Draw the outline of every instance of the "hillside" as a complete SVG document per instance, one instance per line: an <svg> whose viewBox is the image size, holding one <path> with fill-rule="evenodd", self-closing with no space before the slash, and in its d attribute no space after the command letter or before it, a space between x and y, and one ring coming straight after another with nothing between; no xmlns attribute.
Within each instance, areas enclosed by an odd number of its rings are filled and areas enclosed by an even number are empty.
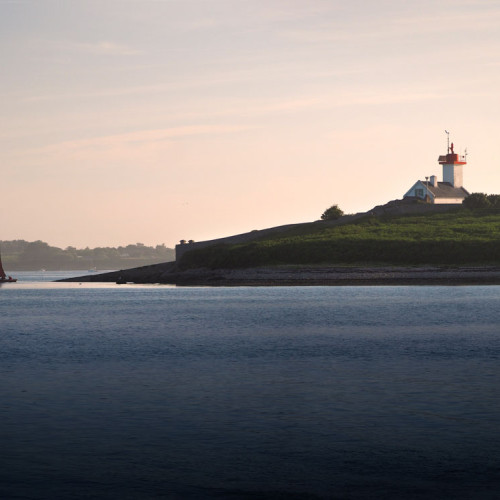
<svg viewBox="0 0 500 500"><path fill-rule="evenodd" d="M334 226L322 221L302 225L248 242L233 244L219 244L186 252L178 263L180 269L208 268L212 269L291 265L325 265L329 266L434 265L442 266L469 265L500 265L500 213L499 209L477 210L458 208L447 212L399 215L367 215L345 224Z"/></svg>

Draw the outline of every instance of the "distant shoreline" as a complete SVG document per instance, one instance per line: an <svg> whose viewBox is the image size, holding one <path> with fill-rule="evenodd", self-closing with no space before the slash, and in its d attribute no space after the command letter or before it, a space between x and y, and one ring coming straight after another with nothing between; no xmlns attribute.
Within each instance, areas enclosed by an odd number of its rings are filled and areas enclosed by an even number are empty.
<svg viewBox="0 0 500 500"><path fill-rule="evenodd" d="M417 286L434 285L448 286L457 285L500 285L500 266L490 266L436 267L432 266L408 267L340 267L336 266L306 267L274 267L239 269L195 269L179 271L174 263L161 264L100 274L92 274L60 280L66 282L110 282L143 284L148 283L188 286L234 287L243 286L404 286L413 285Z"/></svg>

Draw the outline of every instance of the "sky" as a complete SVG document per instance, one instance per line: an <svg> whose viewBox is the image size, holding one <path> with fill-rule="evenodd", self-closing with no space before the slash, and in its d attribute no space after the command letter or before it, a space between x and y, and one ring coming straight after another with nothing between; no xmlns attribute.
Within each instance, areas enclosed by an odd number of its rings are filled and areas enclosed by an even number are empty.
<svg viewBox="0 0 500 500"><path fill-rule="evenodd" d="M471 192L500 193L500 0L376 0L0 0L0 240L41 240L58 247L116 246L134 243L175 245L180 239L200 241L285 224L318 220L325 209L336 203L346 213L360 212L403 196L416 180L442 173L436 158L446 152L446 129L459 154L467 148L469 162L464 168L464 187Z"/></svg>

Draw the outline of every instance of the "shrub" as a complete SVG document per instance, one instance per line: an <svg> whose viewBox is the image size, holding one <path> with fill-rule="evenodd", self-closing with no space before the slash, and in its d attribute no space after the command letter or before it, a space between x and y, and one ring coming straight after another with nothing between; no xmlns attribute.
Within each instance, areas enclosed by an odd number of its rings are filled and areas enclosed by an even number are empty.
<svg viewBox="0 0 500 500"><path fill-rule="evenodd" d="M490 197L483 193L473 193L464 199L462 203L464 207L471 209L483 208L487 208L491 207L491 202L489 198Z"/></svg>
<svg viewBox="0 0 500 500"><path fill-rule="evenodd" d="M337 204L335 204L325 210L321 217L322 220L335 220L343 216L344 212L339 208Z"/></svg>
<svg viewBox="0 0 500 500"><path fill-rule="evenodd" d="M490 206L494 208L500 208L500 195L499 195L492 194L487 196L488 201L490 202Z"/></svg>

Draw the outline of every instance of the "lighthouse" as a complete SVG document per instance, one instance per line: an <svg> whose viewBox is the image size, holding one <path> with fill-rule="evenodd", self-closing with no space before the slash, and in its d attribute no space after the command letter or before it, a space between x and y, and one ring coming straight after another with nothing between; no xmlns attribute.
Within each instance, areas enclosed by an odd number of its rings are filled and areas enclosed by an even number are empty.
<svg viewBox="0 0 500 500"><path fill-rule="evenodd" d="M463 166L467 164L465 155L459 155L454 152L454 145L452 142L451 145L448 149L448 154L439 156L438 163L442 165L443 171L443 182L449 183L453 187L459 188L463 187Z"/></svg>
<svg viewBox="0 0 500 500"><path fill-rule="evenodd" d="M404 198L411 198L424 201L434 204L461 204L470 193L463 187L463 166L467 164L467 156L456 154L454 150L454 143L449 144L449 137L448 140L448 150L446 155L439 155L438 162L442 167L442 182L438 182L436 174L425 177L425 181L419 180L405 193Z"/></svg>

